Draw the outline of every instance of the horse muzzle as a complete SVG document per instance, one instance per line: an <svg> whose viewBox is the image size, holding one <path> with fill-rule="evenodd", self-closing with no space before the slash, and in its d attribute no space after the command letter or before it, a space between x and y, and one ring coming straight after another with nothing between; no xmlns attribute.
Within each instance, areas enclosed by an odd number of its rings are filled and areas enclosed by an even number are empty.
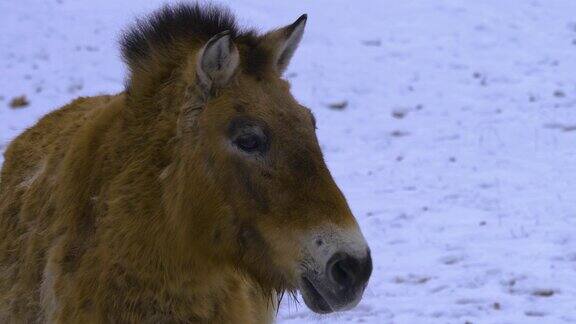
<svg viewBox="0 0 576 324"><path fill-rule="evenodd" d="M332 312L349 310L357 305L361 299L372 271L372 261L369 250L365 256L361 258L354 257L346 253L340 252L333 255L329 260L323 273L319 274L312 272L302 274L300 281L300 290L306 304L312 311L323 314Z"/></svg>
<svg viewBox="0 0 576 324"><path fill-rule="evenodd" d="M312 311L323 314L332 312L349 310L359 303L365 290L373 268L370 250L359 230L341 230L337 228L326 228L323 230L315 233L306 240L308 244L305 250L305 257L301 264L301 270L298 285L305 303Z"/></svg>

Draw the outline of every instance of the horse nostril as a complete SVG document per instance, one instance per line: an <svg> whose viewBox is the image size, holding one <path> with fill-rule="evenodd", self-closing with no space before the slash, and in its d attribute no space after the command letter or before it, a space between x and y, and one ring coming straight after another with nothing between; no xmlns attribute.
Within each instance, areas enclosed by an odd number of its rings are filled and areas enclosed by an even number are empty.
<svg viewBox="0 0 576 324"><path fill-rule="evenodd" d="M328 275L329 279L343 289L361 288L363 289L366 285L372 272L372 261L369 249L366 257L358 258L353 257L346 253L340 252L333 255L328 262L326 272Z"/></svg>
<svg viewBox="0 0 576 324"><path fill-rule="evenodd" d="M342 288L347 289L351 288L356 283L360 265L358 260L344 253L337 253L333 256L332 256L327 265L327 272L331 280Z"/></svg>

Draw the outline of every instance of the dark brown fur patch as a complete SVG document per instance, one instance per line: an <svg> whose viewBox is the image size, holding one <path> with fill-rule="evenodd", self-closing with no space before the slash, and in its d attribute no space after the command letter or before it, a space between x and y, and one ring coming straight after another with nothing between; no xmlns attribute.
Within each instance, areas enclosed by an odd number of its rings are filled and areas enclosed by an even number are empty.
<svg viewBox="0 0 576 324"><path fill-rule="evenodd" d="M299 174L302 179L308 179L312 178L316 176L318 172L316 165L314 164L314 160L306 156L297 155L295 154L290 158L289 162L291 167L295 174Z"/></svg>
<svg viewBox="0 0 576 324"><path fill-rule="evenodd" d="M272 54L267 50L261 47L256 44L249 44L244 47L240 47L240 52L245 55L241 55L241 64L243 71L247 74L255 76L257 80L261 80L263 77L269 70L272 66Z"/></svg>
<svg viewBox="0 0 576 324"><path fill-rule="evenodd" d="M254 200L259 211L264 214L269 212L269 200L264 191L264 189L259 186L252 180L252 176L248 167L244 165L243 161L236 161L235 166L236 171L241 182L248 195Z"/></svg>

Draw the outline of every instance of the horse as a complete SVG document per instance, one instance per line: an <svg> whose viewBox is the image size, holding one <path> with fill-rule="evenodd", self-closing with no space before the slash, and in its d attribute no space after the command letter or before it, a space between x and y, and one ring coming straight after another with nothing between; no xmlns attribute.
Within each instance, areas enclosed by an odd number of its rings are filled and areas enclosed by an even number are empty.
<svg viewBox="0 0 576 324"><path fill-rule="evenodd" d="M119 43L129 71L124 90L118 94L81 97L41 118L36 124L14 139L6 150L0 181L0 323L272 323L283 295L294 296L300 292L306 305L314 312L323 314L351 309L360 302L372 271L371 251L345 199L326 166L317 138L315 120L310 109L300 105L290 93L290 85L282 76L302 38L307 18L304 14L292 24L264 33L238 27L231 10L219 6L190 3L164 6L126 29Z"/></svg>

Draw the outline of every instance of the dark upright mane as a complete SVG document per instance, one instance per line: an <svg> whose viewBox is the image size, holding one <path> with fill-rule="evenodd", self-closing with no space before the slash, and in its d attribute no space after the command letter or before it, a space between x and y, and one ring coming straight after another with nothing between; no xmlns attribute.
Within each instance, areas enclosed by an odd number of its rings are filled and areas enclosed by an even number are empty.
<svg viewBox="0 0 576 324"><path fill-rule="evenodd" d="M237 24L234 16L229 9L213 5L201 5L197 3L182 3L175 5L167 5L143 19L138 19L136 23L124 32L120 42L123 57L133 72L135 67L143 65L153 53L160 56L173 50L179 44L187 43L192 44L209 40L213 36L224 31L228 31L239 47L239 50L245 54L242 59L245 72L249 73L266 60L266 53L258 48L258 34L252 29L241 29Z"/></svg>

